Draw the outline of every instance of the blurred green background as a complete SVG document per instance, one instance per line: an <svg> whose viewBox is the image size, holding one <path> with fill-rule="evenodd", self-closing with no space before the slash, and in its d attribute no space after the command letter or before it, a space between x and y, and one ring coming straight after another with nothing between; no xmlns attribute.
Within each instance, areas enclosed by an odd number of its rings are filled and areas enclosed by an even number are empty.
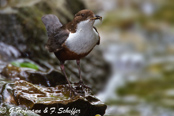
<svg viewBox="0 0 174 116"><path fill-rule="evenodd" d="M0 53L0 65L3 65L4 61L8 62L19 58L28 58L37 62L42 58L44 62L55 56L48 56L49 52L45 51L44 44L47 40L44 26L41 21L41 16L49 13L57 15L64 24L72 19L74 14L80 10L86 8L91 10L104 18L102 22L97 21L95 24L101 37L101 41L100 46L95 47L96 50L82 63L83 67L82 71L87 70L84 78L90 87L91 85L97 91L94 91L95 95L102 101L108 105L106 116L174 116L174 24L174 0L102 0L34 0L0 0L0 47L1 48ZM48 62L58 68L58 60ZM99 74L101 76L95 76L95 71L100 67ZM94 81L90 83L88 80L94 75ZM89 60L91 66L86 66ZM93 64L97 67L93 70ZM101 82L104 77L105 83ZM94 60L90 59L95 56ZM3 50L6 46L7 50ZM69 69L73 68L73 64ZM95 87L97 83L99 87ZM39 49L40 54L37 54Z"/></svg>

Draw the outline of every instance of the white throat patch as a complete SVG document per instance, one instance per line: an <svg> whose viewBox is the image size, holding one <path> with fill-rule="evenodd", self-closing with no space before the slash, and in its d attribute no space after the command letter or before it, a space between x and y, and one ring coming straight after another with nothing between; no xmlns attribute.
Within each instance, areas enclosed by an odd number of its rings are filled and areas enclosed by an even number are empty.
<svg viewBox="0 0 174 116"><path fill-rule="evenodd" d="M89 52L91 50L92 50L99 40L99 36L98 34L93 27L93 25L94 21L86 20L81 22L77 25L77 29L75 33L70 33L69 36L65 42L65 45L72 51L78 54L81 54Z"/></svg>

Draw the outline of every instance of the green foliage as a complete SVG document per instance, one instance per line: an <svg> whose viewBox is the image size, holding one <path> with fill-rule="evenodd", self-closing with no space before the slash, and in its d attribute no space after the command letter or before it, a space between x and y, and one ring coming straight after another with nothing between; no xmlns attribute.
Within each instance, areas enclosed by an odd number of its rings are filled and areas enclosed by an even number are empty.
<svg viewBox="0 0 174 116"><path fill-rule="evenodd" d="M18 67L22 67L29 68L37 70L39 69L38 66L29 62L21 62L23 63L15 61L10 63L13 64L11 65Z"/></svg>

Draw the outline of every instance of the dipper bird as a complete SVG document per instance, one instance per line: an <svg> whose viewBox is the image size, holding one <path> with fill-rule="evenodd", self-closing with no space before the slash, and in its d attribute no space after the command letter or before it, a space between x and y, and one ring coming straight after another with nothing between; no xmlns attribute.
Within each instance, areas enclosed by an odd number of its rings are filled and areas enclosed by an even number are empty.
<svg viewBox="0 0 174 116"><path fill-rule="evenodd" d="M63 25L55 15L51 14L46 15L42 17L42 20L46 28L48 37L49 38L46 44L46 49L50 50L48 51L50 52L54 52L55 56L59 59L60 63L61 70L66 78L70 88L72 89L72 87L69 81L65 72L64 66L64 62L67 60L76 60L78 67L80 79L79 83L83 86L85 86L82 79L81 74L80 63L80 59L84 57L90 53L94 47L100 43L100 38L99 34L97 30L93 25L95 21L95 20L100 19L101 21L102 17L97 15L96 15L90 10L84 9L86 10L82 10L77 13L72 21L64 25Z"/></svg>

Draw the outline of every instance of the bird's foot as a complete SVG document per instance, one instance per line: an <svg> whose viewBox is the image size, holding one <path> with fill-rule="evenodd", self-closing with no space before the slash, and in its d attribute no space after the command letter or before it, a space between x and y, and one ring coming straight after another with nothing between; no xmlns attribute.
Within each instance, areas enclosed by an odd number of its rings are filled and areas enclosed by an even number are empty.
<svg viewBox="0 0 174 116"><path fill-rule="evenodd" d="M71 86L68 87L70 91L70 97L72 98L78 96L80 96L78 92Z"/></svg>
<svg viewBox="0 0 174 116"><path fill-rule="evenodd" d="M84 92L85 92L89 90L91 90L91 88L83 83L83 81L79 81L80 89L81 87Z"/></svg>

